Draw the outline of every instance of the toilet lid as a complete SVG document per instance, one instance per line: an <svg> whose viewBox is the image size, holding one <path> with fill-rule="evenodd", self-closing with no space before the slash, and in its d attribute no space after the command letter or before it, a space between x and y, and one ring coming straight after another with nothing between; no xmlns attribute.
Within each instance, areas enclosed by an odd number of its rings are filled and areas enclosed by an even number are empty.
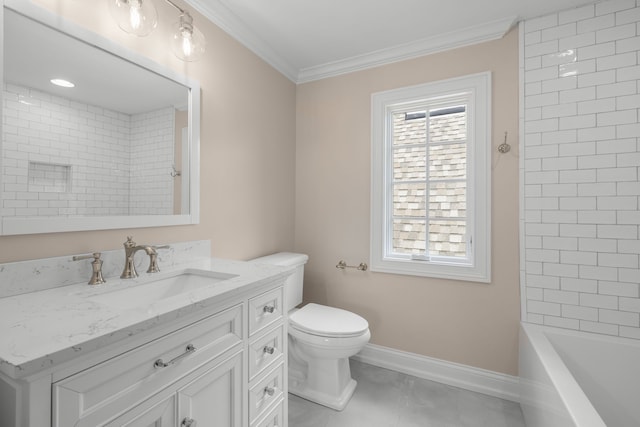
<svg viewBox="0 0 640 427"><path fill-rule="evenodd" d="M360 316L354 313L341 309L310 303L289 316L290 325L295 328L304 332L314 335L329 337L349 337L358 336L364 333L368 328L368 322Z"/></svg>

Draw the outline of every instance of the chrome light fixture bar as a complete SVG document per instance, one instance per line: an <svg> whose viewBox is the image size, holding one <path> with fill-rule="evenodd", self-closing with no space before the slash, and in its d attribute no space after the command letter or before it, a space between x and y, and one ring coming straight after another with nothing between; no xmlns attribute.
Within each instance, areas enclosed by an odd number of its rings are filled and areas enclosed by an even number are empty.
<svg viewBox="0 0 640 427"><path fill-rule="evenodd" d="M123 31L140 36L147 36L156 28L158 20L156 8L152 0L108 0L109 8L113 17ZM181 8L170 0L164 0L180 12L179 21L173 25L173 32L171 36L171 49L175 56L184 61L198 61L205 52L206 42L203 33L193 25L193 19L189 12Z"/></svg>

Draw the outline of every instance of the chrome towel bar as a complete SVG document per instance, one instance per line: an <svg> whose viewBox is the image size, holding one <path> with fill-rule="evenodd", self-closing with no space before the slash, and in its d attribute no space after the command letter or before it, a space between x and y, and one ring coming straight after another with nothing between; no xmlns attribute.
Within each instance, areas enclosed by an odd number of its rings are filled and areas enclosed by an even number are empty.
<svg viewBox="0 0 640 427"><path fill-rule="evenodd" d="M337 269L341 269L343 270L346 268L353 268L361 271L365 271L369 268L367 264L363 262L361 263L357 266L353 266L347 265L345 261L341 260L340 260L336 266Z"/></svg>

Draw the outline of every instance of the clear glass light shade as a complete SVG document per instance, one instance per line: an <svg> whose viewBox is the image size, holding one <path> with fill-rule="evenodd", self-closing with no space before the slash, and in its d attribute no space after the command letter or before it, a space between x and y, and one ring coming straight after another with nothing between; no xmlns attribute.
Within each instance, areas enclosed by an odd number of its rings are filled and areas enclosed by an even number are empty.
<svg viewBox="0 0 640 427"><path fill-rule="evenodd" d="M192 17L186 12L180 16L179 22L175 23L173 28L174 30L171 47L173 52L179 59L190 62L199 60L205 52L206 44L205 38L201 31L194 27L192 21Z"/></svg>
<svg viewBox="0 0 640 427"><path fill-rule="evenodd" d="M147 36L156 28L158 21L157 9L151 0L107 0L109 5L110 12L120 28L126 32L132 34L139 36Z"/></svg>

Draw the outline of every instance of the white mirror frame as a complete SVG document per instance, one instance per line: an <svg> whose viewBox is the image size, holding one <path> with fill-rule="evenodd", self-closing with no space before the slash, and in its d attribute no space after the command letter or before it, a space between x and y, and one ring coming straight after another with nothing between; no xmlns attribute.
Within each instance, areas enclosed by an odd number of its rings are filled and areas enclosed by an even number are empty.
<svg viewBox="0 0 640 427"><path fill-rule="evenodd" d="M178 83L189 89L188 114L189 144L189 173L188 177L189 187L189 213L178 215L99 216L73 217L52 217L32 218L0 217L0 235L14 235L61 232L133 228L199 224L200 130L200 87L199 82L177 73L145 57L77 25L25 0L3 0L3 6L0 10L0 22L4 22L4 9L9 8L55 29L152 71ZM4 47L4 34L0 29L0 63L3 63ZM0 67L0 82L4 82L3 67ZM4 165L0 154L0 172ZM2 120L0 120L0 135L2 135ZM2 174L0 173L0 185L2 185ZM2 101L2 91L0 91L0 101ZM3 145L0 140L0 150Z"/></svg>

